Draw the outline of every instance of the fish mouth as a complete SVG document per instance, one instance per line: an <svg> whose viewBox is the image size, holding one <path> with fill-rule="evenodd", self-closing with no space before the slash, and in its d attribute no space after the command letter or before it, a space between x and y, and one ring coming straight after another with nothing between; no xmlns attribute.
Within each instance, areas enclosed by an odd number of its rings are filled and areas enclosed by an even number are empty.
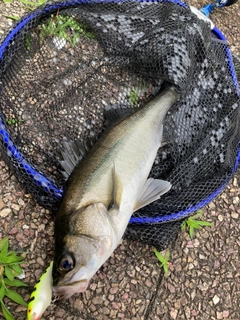
<svg viewBox="0 0 240 320"><path fill-rule="evenodd" d="M65 300L71 297L73 294L78 293L84 292L87 289L89 282L87 279L84 279L79 281L67 284L58 284L58 285L53 287L53 300L56 301L61 300Z"/></svg>

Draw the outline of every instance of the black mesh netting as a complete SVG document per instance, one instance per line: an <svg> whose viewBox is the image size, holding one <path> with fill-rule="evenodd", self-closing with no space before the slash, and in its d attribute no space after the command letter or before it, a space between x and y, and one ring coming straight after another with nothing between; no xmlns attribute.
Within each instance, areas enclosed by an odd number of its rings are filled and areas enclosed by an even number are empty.
<svg viewBox="0 0 240 320"><path fill-rule="evenodd" d="M105 108L136 108L146 103L158 92L163 82L168 81L177 86L181 94L181 99L165 118L164 127L164 137L167 142L159 151L151 172L151 176L168 180L172 183L172 189L159 200L135 213L132 218L126 233L127 237L144 241L161 248L166 247L176 234L182 220L207 203L223 189L238 165L238 145L240 136L239 115L240 101L236 76L230 51L220 32L215 28L211 31L210 24L198 18L186 3L168 0L159 2L115 1L72 1L49 3L24 17L5 36L0 47L0 126L1 140L0 149L4 158L17 177L43 206L56 210L64 189L64 181L59 163L63 141L76 139L84 141L90 137L96 137L107 127L103 113ZM239 61L234 60L239 70Z"/></svg>

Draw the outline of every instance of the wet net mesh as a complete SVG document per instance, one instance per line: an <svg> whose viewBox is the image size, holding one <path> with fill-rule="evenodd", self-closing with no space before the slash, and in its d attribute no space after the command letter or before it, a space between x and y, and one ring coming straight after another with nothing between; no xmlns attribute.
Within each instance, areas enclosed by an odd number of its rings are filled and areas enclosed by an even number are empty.
<svg viewBox="0 0 240 320"><path fill-rule="evenodd" d="M126 232L128 238L141 240L160 248L166 247L175 236L183 219L206 204L223 189L237 168L240 136L239 113L240 98L234 65L240 66L239 60L232 57L227 44L218 29L211 29L210 23L200 19L193 13L187 3L174 1L143 2L131 1L68 1L48 3L25 16L4 36L0 48L0 150L6 162L22 184L43 206L56 210L64 190L65 182L59 162L62 158L61 152L64 141L71 140L85 141L90 138L97 138L106 127L105 108L135 109L147 103L159 90L164 80L172 83L180 90L181 97L177 104L169 111L164 121L164 140L168 141L159 151L149 176L165 179L172 183L172 189L159 200L133 214Z"/></svg>

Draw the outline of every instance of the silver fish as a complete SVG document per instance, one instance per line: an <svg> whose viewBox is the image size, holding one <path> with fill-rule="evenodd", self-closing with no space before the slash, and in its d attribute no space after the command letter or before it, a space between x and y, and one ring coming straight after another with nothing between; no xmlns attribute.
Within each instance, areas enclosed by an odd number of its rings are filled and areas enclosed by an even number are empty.
<svg viewBox="0 0 240 320"><path fill-rule="evenodd" d="M56 216L55 227L55 255L53 267L53 293L59 297L67 299L75 293L85 291L91 278L117 247L126 229L132 213L157 199L171 188L171 184L166 181L153 179L148 176L161 143L163 128L163 119L168 110L178 99L179 95L173 87L168 86L165 90L154 98L147 104L106 131L93 148L77 165L69 177L66 191Z"/></svg>

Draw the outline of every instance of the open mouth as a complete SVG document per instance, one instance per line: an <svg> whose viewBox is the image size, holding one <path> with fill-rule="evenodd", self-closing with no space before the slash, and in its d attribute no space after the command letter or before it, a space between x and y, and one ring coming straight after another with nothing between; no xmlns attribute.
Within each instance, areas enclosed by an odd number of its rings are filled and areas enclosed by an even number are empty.
<svg viewBox="0 0 240 320"><path fill-rule="evenodd" d="M53 298L52 303L53 303L60 300L65 300L72 296L73 294L78 293L84 292L87 289L89 281L85 279L80 281L62 285L60 284L54 287L53 288Z"/></svg>

